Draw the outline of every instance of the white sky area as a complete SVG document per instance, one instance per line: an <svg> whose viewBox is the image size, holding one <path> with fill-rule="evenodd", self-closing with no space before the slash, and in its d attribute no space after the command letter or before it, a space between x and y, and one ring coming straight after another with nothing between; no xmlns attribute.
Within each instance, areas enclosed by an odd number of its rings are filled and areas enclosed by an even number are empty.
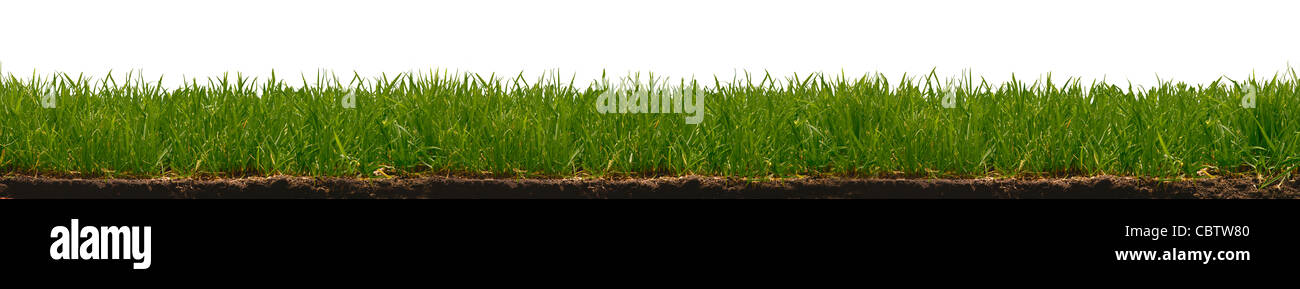
<svg viewBox="0 0 1300 289"><path fill-rule="evenodd" d="M856 76L877 71L893 78L907 72L920 75L936 67L941 76L952 76L967 68L992 81L1008 80L1012 72L1029 80L1051 71L1055 79L1072 75L1088 80L1104 78L1113 83L1155 84L1157 78L1204 84L1224 75L1238 79L1254 73L1268 77L1300 62L1300 1L806 1L580 1L574 0L502 1L86 1L0 1L0 70L23 78L55 72L101 76L139 68L150 80L166 74L165 85L179 85L180 76L203 78L230 71L265 77L274 68L279 76L297 79L300 72L312 75L319 69L330 69L348 76L354 70L365 76L435 68L514 76L521 72L533 78L554 69L581 82L599 77L602 68L620 76L632 71L651 71L668 76L729 79L740 69L785 76L818 72Z"/></svg>

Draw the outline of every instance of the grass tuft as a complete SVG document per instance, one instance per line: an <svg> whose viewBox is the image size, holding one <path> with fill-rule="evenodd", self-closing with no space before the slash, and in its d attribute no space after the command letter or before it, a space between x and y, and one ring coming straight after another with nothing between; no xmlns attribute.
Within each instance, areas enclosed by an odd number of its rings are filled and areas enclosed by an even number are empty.
<svg viewBox="0 0 1300 289"><path fill-rule="evenodd" d="M366 78L356 74L343 83L336 75L321 75L293 86L274 75L264 81L238 74L184 82L180 87L166 88L138 76L98 79L62 74L21 79L11 74L0 79L0 172L74 174L100 176L219 176L283 174L313 176L387 177L391 175L440 174L541 177L679 175L692 174L744 177L855 176L981 177L986 176L1135 175L1161 178L1254 174L1273 180L1290 176L1300 164L1300 86L1292 72L1272 79L1223 80L1197 85L1167 82L1146 89L1047 77L1031 82L990 83L969 75L944 80L934 74L891 81L879 74L853 78L818 74L777 77L766 75L696 82L649 77L639 89L673 89L671 85L706 85L706 113L701 125L686 124L681 114L600 114L594 106L610 79L583 88L553 72L536 79L431 71ZM1257 92L1256 108L1244 108L1239 104L1248 86ZM943 108L941 97L955 90L955 108ZM42 107L43 96L56 96L55 108ZM343 107L350 92L356 108Z"/></svg>

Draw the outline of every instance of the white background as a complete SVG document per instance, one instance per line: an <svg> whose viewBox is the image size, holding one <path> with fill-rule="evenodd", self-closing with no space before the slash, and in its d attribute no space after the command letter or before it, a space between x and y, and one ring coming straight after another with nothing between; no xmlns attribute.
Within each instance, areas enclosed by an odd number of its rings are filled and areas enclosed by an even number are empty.
<svg viewBox="0 0 1300 289"><path fill-rule="evenodd" d="M1160 78L1205 83L1223 75L1239 78L1254 72L1268 76L1300 62L1300 1L609 1L544 0L535 1L73 1L27 0L0 3L0 70L23 77L58 72L99 74L141 68L150 79L164 73L172 85L182 76L202 78L230 70L265 76L273 67L280 74L314 73L320 67L349 74L354 70L366 75L438 68L486 73L539 75L552 68L585 81L598 76L603 68L611 72L652 71L677 77L731 77L736 70L767 71L783 75L821 71L837 75L841 70L853 75L877 71L896 77L905 72L922 73L934 68L949 76L967 68L991 80L1005 80L1014 72L1021 78L1033 78L1050 71L1056 77L1071 76L1150 85Z"/></svg>

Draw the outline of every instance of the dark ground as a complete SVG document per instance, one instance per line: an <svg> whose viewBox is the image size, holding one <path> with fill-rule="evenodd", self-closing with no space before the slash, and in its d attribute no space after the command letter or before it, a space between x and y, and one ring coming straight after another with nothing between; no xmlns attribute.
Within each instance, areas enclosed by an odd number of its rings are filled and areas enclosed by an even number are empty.
<svg viewBox="0 0 1300 289"><path fill-rule="evenodd" d="M1067 199L1090 198L1300 198L1300 180L1292 179L1260 190L1255 180L1244 178L1215 178L1163 182L1158 180L1108 176L1049 179L859 179L813 178L756 182L736 179L704 177L672 177L644 179L488 179L445 177L369 179L291 177L286 176L227 179L79 179L9 176L0 178L0 198L1044 198Z"/></svg>

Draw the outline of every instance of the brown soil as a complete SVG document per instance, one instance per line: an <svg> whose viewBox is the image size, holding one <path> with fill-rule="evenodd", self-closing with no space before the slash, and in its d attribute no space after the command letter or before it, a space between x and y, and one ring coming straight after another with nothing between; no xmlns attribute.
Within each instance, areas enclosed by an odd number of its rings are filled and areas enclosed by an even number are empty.
<svg viewBox="0 0 1300 289"><path fill-rule="evenodd" d="M1050 179L882 179L814 178L760 181L707 177L669 177L645 179L483 179L448 177L375 179L319 178L281 176L207 180L197 179L76 179L11 176L0 178L0 198L1062 198L1067 199L1090 198L1300 198L1300 179L1292 179L1260 189L1255 180L1244 178L1222 178L1169 181L1109 176Z"/></svg>

